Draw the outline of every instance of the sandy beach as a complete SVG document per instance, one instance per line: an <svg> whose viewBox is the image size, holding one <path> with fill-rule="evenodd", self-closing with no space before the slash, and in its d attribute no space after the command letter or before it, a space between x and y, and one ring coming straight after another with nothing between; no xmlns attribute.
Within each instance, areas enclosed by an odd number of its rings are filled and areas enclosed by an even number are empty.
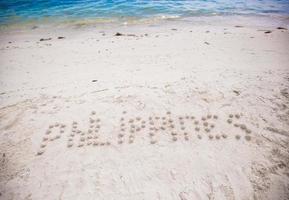
<svg viewBox="0 0 289 200"><path fill-rule="evenodd" d="M245 200L285 200L289 198L289 23L257 18L235 17L225 20L220 17L197 18L190 20L115 26L95 26L83 27L81 23L71 27L37 28L26 30L7 30L0 33L0 199L7 200L55 200L95 199L102 200Z"/></svg>

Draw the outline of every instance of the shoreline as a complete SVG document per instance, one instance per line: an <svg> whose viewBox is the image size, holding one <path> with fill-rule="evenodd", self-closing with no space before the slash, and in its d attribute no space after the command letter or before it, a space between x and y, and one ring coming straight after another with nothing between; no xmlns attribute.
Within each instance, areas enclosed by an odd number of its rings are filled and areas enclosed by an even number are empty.
<svg viewBox="0 0 289 200"><path fill-rule="evenodd" d="M125 20L119 21L121 20L117 18L97 19L77 20L58 22L40 21L37 23L30 22L24 23L14 24L9 27L5 25L0 27L0 33L3 34L13 32L32 32L40 30L45 31L53 30L56 31L67 30L67 29L72 31L82 29L82 30L95 29L105 29L125 27L146 26L158 26L170 24L199 24L204 23L208 24L214 22L220 25L232 25L235 23L242 23L246 26L259 26L270 27L283 26L289 29L289 16L281 15L274 15L270 16L262 15L216 15L207 16L202 16L181 17L175 16L159 16L152 18L141 18L137 19Z"/></svg>

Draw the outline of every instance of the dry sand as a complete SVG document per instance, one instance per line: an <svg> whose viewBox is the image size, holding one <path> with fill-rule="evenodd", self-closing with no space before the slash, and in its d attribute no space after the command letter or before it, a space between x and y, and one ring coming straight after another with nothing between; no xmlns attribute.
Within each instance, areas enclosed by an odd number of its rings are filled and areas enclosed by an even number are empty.
<svg viewBox="0 0 289 200"><path fill-rule="evenodd" d="M289 199L289 31L275 28L280 24L257 19L237 18L224 21L220 17L181 22L170 22L157 25L148 24L125 26L82 27L62 29L56 28L1 32L0 53L0 199L64 200L68 199L133 200L145 199L180 200L218 199L239 200L264 199L284 200ZM114 36L118 32L125 35ZM52 40L40 41L40 38ZM65 39L57 39L61 35Z"/></svg>

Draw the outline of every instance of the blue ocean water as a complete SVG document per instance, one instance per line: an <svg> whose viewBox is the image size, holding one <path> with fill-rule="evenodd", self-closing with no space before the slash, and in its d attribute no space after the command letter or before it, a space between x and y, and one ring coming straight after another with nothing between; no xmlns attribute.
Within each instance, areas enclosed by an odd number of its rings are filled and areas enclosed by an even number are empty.
<svg viewBox="0 0 289 200"><path fill-rule="evenodd" d="M123 20L131 18L138 19L158 17L185 17L205 15L282 15L289 16L289 0L0 0L0 25L5 25L22 22L48 20L55 21L81 20L86 19L92 20L103 19L110 19Z"/></svg>

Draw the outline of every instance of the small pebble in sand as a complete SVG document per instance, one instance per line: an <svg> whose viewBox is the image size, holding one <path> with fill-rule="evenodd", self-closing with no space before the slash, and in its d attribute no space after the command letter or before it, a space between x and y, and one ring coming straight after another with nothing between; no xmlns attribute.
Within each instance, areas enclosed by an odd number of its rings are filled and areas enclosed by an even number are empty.
<svg viewBox="0 0 289 200"><path fill-rule="evenodd" d="M251 133L251 130L247 129L246 128L246 133L249 134Z"/></svg>
<svg viewBox="0 0 289 200"><path fill-rule="evenodd" d="M231 121L233 120L229 119L226 121L230 124L233 122Z"/></svg>
<svg viewBox="0 0 289 200"><path fill-rule="evenodd" d="M149 133L150 136L154 136L154 133L152 132Z"/></svg>
<svg viewBox="0 0 289 200"><path fill-rule="evenodd" d="M181 130L185 130L185 127L183 126L182 125Z"/></svg>
<svg viewBox="0 0 289 200"><path fill-rule="evenodd" d="M84 145L83 141L82 143L81 141L78 145L78 147L83 147Z"/></svg>
<svg viewBox="0 0 289 200"><path fill-rule="evenodd" d="M246 134L245 138L248 142L249 141L251 140L251 136L247 135Z"/></svg>
<svg viewBox="0 0 289 200"><path fill-rule="evenodd" d="M52 132L49 130L48 130L46 131L46 135L48 135Z"/></svg>
<svg viewBox="0 0 289 200"><path fill-rule="evenodd" d="M152 117L150 115L149 120L152 120Z"/></svg>
<svg viewBox="0 0 289 200"><path fill-rule="evenodd" d="M96 113L97 112L93 111L92 110L91 115L95 115Z"/></svg>
<svg viewBox="0 0 289 200"><path fill-rule="evenodd" d="M239 127L239 124L234 124L235 127Z"/></svg>
<svg viewBox="0 0 289 200"><path fill-rule="evenodd" d="M209 136L208 136L211 141L214 137L214 136L210 134Z"/></svg>
<svg viewBox="0 0 289 200"><path fill-rule="evenodd" d="M122 123L121 126L124 127L125 125L126 124Z"/></svg>
<svg viewBox="0 0 289 200"><path fill-rule="evenodd" d="M95 123L95 120L91 119L90 118L90 123Z"/></svg>
<svg viewBox="0 0 289 200"><path fill-rule="evenodd" d="M119 139L118 144L122 144L123 142L124 141L120 140Z"/></svg>
<svg viewBox="0 0 289 200"><path fill-rule="evenodd" d="M75 121L74 120L72 124L75 125L78 123Z"/></svg>
<svg viewBox="0 0 289 200"><path fill-rule="evenodd" d="M41 148L45 148L47 144L46 142L42 142L40 146Z"/></svg>
<svg viewBox="0 0 289 200"><path fill-rule="evenodd" d="M98 139L98 136L96 135L93 136L94 139Z"/></svg>
<svg viewBox="0 0 289 200"><path fill-rule="evenodd" d="M141 128L145 128L145 125L141 125Z"/></svg>
<svg viewBox="0 0 289 200"><path fill-rule="evenodd" d="M235 137L238 141L240 139L240 135L236 135Z"/></svg>
<svg viewBox="0 0 289 200"><path fill-rule="evenodd" d="M184 132L184 135L188 135L188 133L186 132Z"/></svg>
<svg viewBox="0 0 289 200"><path fill-rule="evenodd" d="M139 132L141 130L138 126L138 128L136 128L136 131Z"/></svg>
<svg viewBox="0 0 289 200"><path fill-rule="evenodd" d="M216 126L213 124L211 124L210 127L213 128Z"/></svg>
<svg viewBox="0 0 289 200"><path fill-rule="evenodd" d="M214 137L218 140L221 138L219 137L221 136L217 135Z"/></svg>
<svg viewBox="0 0 289 200"><path fill-rule="evenodd" d="M123 111L122 114L126 114L127 112L128 111Z"/></svg>
<svg viewBox="0 0 289 200"><path fill-rule="evenodd" d="M73 133L71 133L70 136L73 137L76 135Z"/></svg>
<svg viewBox="0 0 289 200"><path fill-rule="evenodd" d="M124 121L124 118L122 117L121 116L120 121Z"/></svg>
<svg viewBox="0 0 289 200"><path fill-rule="evenodd" d="M148 124L153 125L154 125L154 122L152 121Z"/></svg>
<svg viewBox="0 0 289 200"><path fill-rule="evenodd" d="M73 146L73 142L68 142L67 145L68 149L69 148Z"/></svg>
<svg viewBox="0 0 289 200"><path fill-rule="evenodd" d="M97 125L96 128L100 128L100 125Z"/></svg>
<svg viewBox="0 0 289 200"><path fill-rule="evenodd" d="M98 119L96 119L96 122L100 122L101 121L98 117Z"/></svg>
<svg viewBox="0 0 289 200"><path fill-rule="evenodd" d="M134 133L135 132L132 128L130 131L130 133Z"/></svg>
<svg viewBox="0 0 289 200"><path fill-rule="evenodd" d="M178 122L182 125L185 123L182 121Z"/></svg>
<svg viewBox="0 0 289 200"><path fill-rule="evenodd" d="M193 116L191 116L190 119L193 120L196 118Z"/></svg>
<svg viewBox="0 0 289 200"><path fill-rule="evenodd" d="M158 141L154 140L151 140L150 143L152 144L154 144Z"/></svg>
<svg viewBox="0 0 289 200"><path fill-rule="evenodd" d="M194 124L197 125L199 124L199 121L195 120L197 121L194 121Z"/></svg>
<svg viewBox="0 0 289 200"><path fill-rule="evenodd" d="M186 136L183 138L187 141L190 139L188 138L190 137Z"/></svg>
<svg viewBox="0 0 289 200"><path fill-rule="evenodd" d="M133 124L129 127L134 128L135 128L135 125Z"/></svg>
<svg viewBox="0 0 289 200"><path fill-rule="evenodd" d="M196 136L199 138L197 139L202 139L202 136L200 135Z"/></svg>
<svg viewBox="0 0 289 200"><path fill-rule="evenodd" d="M87 145L91 145L93 143L91 141L87 141Z"/></svg>
<svg viewBox="0 0 289 200"><path fill-rule="evenodd" d="M121 128L121 130L123 133L126 129L125 128Z"/></svg>
<svg viewBox="0 0 289 200"><path fill-rule="evenodd" d="M169 111L168 110L166 114L169 115L172 113Z"/></svg>
<svg viewBox="0 0 289 200"><path fill-rule="evenodd" d="M173 141L177 141L177 137L173 137L172 139Z"/></svg>
<svg viewBox="0 0 289 200"><path fill-rule="evenodd" d="M59 127L64 128L67 126L64 124L63 124Z"/></svg>
<svg viewBox="0 0 289 200"><path fill-rule="evenodd" d="M139 121L141 120L141 117L136 117L136 120Z"/></svg>
<svg viewBox="0 0 289 200"><path fill-rule="evenodd" d="M53 125L49 125L49 129L52 129L54 126Z"/></svg>
<svg viewBox="0 0 289 200"><path fill-rule="evenodd" d="M134 121L135 120L131 119L130 118L129 123L133 123Z"/></svg>
<svg viewBox="0 0 289 200"><path fill-rule="evenodd" d="M241 123L240 127L243 131L244 130L246 129L246 125L242 124Z"/></svg>
<svg viewBox="0 0 289 200"><path fill-rule="evenodd" d="M106 141L106 145L109 146L112 144L108 141L107 143Z"/></svg>
<svg viewBox="0 0 289 200"><path fill-rule="evenodd" d="M45 136L42 138L42 141L48 141L49 138Z"/></svg>
<svg viewBox="0 0 289 200"><path fill-rule="evenodd" d="M172 137L173 136L177 135L177 133L175 132L171 132Z"/></svg>
<svg viewBox="0 0 289 200"><path fill-rule="evenodd" d="M233 114L229 114L229 118L233 118L234 115Z"/></svg>
<svg viewBox="0 0 289 200"><path fill-rule="evenodd" d="M187 119L191 118L187 115L184 117Z"/></svg>
<svg viewBox="0 0 289 200"><path fill-rule="evenodd" d="M140 122L143 124L145 124L147 122L144 120Z"/></svg>
<svg viewBox="0 0 289 200"><path fill-rule="evenodd" d="M166 120L166 117L162 117L162 120Z"/></svg>
<svg viewBox="0 0 289 200"><path fill-rule="evenodd" d="M200 128L198 127L195 128L196 131L200 131Z"/></svg>
<svg viewBox="0 0 289 200"><path fill-rule="evenodd" d="M207 119L211 119L212 117L213 116L209 114L208 116L207 114Z"/></svg>
<svg viewBox="0 0 289 200"><path fill-rule="evenodd" d="M129 138L134 139L134 135L129 135Z"/></svg>
<svg viewBox="0 0 289 200"><path fill-rule="evenodd" d="M169 123L173 123L173 120L171 119L168 120Z"/></svg>
<svg viewBox="0 0 289 200"><path fill-rule="evenodd" d="M100 144L96 141L94 141L93 144L94 146L98 146Z"/></svg>
<svg viewBox="0 0 289 200"><path fill-rule="evenodd" d="M177 119L182 120L183 120L183 116L182 118L181 116Z"/></svg>
<svg viewBox="0 0 289 200"><path fill-rule="evenodd" d="M167 123L165 121L161 124L166 125Z"/></svg>
<svg viewBox="0 0 289 200"><path fill-rule="evenodd" d="M204 122L203 125L207 127L208 126L208 122Z"/></svg>
<svg viewBox="0 0 289 200"><path fill-rule="evenodd" d="M87 138L88 139L92 139L92 135L88 135Z"/></svg>
<svg viewBox="0 0 289 200"><path fill-rule="evenodd" d="M42 149L38 151L37 154L38 155L42 155L45 151L46 150Z"/></svg>
<svg viewBox="0 0 289 200"><path fill-rule="evenodd" d="M160 128L161 130L165 130L165 127L161 126Z"/></svg>
<svg viewBox="0 0 289 200"><path fill-rule="evenodd" d="M214 120L215 119L218 119L218 116L217 115L213 115Z"/></svg>
<svg viewBox="0 0 289 200"><path fill-rule="evenodd" d="M222 134L223 139L224 138L227 138L227 135L226 134Z"/></svg>
<svg viewBox="0 0 289 200"><path fill-rule="evenodd" d="M239 119L240 117L240 115L239 114L235 114L235 118Z"/></svg>
<svg viewBox="0 0 289 200"><path fill-rule="evenodd" d="M71 137L67 139L69 140L67 141L73 141L73 138Z"/></svg>
<svg viewBox="0 0 289 200"><path fill-rule="evenodd" d="M81 142L85 141L85 137L80 137L80 141L83 141Z"/></svg>
<svg viewBox="0 0 289 200"><path fill-rule="evenodd" d="M59 127L59 123L55 123L54 127L55 125L55 127Z"/></svg>
<svg viewBox="0 0 289 200"><path fill-rule="evenodd" d="M210 132L210 129L208 128L205 129L206 132Z"/></svg>
<svg viewBox="0 0 289 200"><path fill-rule="evenodd" d="M170 128L174 129L176 127L173 125L171 125Z"/></svg>
<svg viewBox="0 0 289 200"><path fill-rule="evenodd" d="M206 121L206 117L202 117L201 119L202 121Z"/></svg>

